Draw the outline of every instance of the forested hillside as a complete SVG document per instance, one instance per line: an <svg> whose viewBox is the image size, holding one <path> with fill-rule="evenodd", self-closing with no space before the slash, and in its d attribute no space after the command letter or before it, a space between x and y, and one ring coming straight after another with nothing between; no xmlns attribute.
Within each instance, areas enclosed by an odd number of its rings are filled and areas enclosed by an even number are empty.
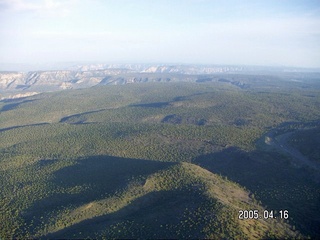
<svg viewBox="0 0 320 240"><path fill-rule="evenodd" d="M291 75L278 77L262 75L226 75L194 82L145 83L103 86L38 94L30 97L0 101L0 211L0 238L191 238L236 239L320 237L320 168L319 157L320 91L319 84L315 79L293 82ZM239 219L241 210L257 210L260 216L249 219ZM288 215L282 215L285 210Z"/></svg>

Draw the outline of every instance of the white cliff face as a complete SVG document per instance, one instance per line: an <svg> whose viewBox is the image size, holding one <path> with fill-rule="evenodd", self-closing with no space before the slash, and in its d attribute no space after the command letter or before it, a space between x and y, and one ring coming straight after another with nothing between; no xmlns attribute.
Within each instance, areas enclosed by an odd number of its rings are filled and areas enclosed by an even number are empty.
<svg viewBox="0 0 320 240"><path fill-rule="evenodd" d="M92 65L76 66L69 70L44 71L18 72L0 72L0 93L2 96L23 96L18 94L24 94L36 92L56 91L66 89L73 89L90 87L100 84L100 85L113 84L124 84L141 82L182 81L196 81L192 75L201 74L206 74L230 72L238 72L244 70L240 67L201 66L183 65L158 65L136 64L90 64ZM170 74L173 73L185 75L186 76L178 78L164 74Z"/></svg>
<svg viewBox="0 0 320 240"><path fill-rule="evenodd" d="M13 85L12 87L16 87L18 83L22 84L25 74L23 73L0 73L0 89L6 89Z"/></svg>
<svg viewBox="0 0 320 240"><path fill-rule="evenodd" d="M9 91L23 91L27 90L29 91L33 89L41 91L52 91L61 89L80 88L93 86L99 84L102 80L108 76L114 76L120 74L127 73L129 70L113 69L106 69L104 70L78 71L61 70L63 71L35 71L26 73L12 72L0 72L0 92Z"/></svg>
<svg viewBox="0 0 320 240"><path fill-rule="evenodd" d="M6 97L0 97L0 100L9 99L13 99L27 97L32 96L40 93L36 92L27 92L25 93L13 94L9 95Z"/></svg>
<svg viewBox="0 0 320 240"><path fill-rule="evenodd" d="M142 72L151 73L172 73L189 74L187 75L194 74L211 74L218 73L235 72L239 72L244 71L242 67L216 66L209 67L201 66L176 65L178 66L153 66L149 67L142 71Z"/></svg>

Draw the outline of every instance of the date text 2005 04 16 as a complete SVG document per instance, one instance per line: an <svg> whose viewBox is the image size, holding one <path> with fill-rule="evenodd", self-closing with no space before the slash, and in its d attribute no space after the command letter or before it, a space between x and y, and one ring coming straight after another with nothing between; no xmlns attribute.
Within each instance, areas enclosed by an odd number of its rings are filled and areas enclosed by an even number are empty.
<svg viewBox="0 0 320 240"><path fill-rule="evenodd" d="M259 210L239 210L239 213L238 218L243 220L250 219L274 219L278 218L283 219L287 219L289 218L289 214L288 210L281 210L277 211L273 210L265 210L261 213L260 214Z"/></svg>

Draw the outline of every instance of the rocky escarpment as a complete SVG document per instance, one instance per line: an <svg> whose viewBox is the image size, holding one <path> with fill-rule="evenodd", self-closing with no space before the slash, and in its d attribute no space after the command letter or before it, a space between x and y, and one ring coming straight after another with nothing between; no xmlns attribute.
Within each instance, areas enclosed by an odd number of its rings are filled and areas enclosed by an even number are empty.
<svg viewBox="0 0 320 240"><path fill-rule="evenodd" d="M14 72L4 72L0 73L0 89L4 90L25 89L36 86L53 87L67 88L75 83L84 85L86 84L90 85L94 85L98 83L107 76L112 75L117 75L121 73L126 73L130 70L116 69L109 69L107 70L85 71L72 71L68 70L54 71L36 71L24 73Z"/></svg>
<svg viewBox="0 0 320 240"><path fill-rule="evenodd" d="M15 98L23 96L27 96L42 92L55 91L67 89L74 89L91 87L97 85L104 85L113 84L111 85L143 82L161 82L178 81L182 80L181 76L172 76L171 71L166 71L171 76L163 74L165 72L163 68L160 75L157 67L153 71L149 68L146 69L141 67L137 68L129 67L131 68L117 68L95 69L91 66L75 70L40 71L22 72L0 72L0 99ZM191 81L195 80L194 77L186 77L182 79L185 81Z"/></svg>
<svg viewBox="0 0 320 240"><path fill-rule="evenodd" d="M206 82L214 80L211 75L225 73L243 73L250 72L254 70L259 71L265 71L270 68L254 68L238 66L212 66L190 65L159 65L137 64L92 64L88 65L78 65L71 67L66 70L44 71L16 72L0 72L0 99L17 98L17 97L33 95L37 93L62 90L67 89L75 89L91 87L97 85L113 85L146 82L174 82L178 81L197 82ZM250 86L243 82L239 82L228 80L223 81L229 83L241 88L247 88Z"/></svg>

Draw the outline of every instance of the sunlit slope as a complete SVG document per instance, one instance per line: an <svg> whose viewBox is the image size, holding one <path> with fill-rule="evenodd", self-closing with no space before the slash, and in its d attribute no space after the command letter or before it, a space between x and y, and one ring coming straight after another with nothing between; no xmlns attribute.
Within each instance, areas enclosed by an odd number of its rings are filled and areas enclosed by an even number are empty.
<svg viewBox="0 0 320 240"><path fill-rule="evenodd" d="M259 201L269 210L288 210L290 224L305 234L311 236L319 236L319 224L320 204L319 199L320 195L319 180L319 174L316 170L303 167L292 164L290 158L277 152L270 151L270 152L258 150L248 152L242 151L236 148L230 148L219 152L199 157L193 162L214 173L224 175L230 180L236 182L250 190Z"/></svg>
<svg viewBox="0 0 320 240"><path fill-rule="evenodd" d="M63 166L54 161L44 160L31 163L28 168L23 168L17 176L21 185L15 192L17 198L20 194L25 198L18 198L18 201L7 203L12 206L16 205L22 211L17 218L17 224L25 226L16 231L10 236L20 237L71 238L95 237L118 238L144 238L161 237L170 238L174 237L183 238L252 238L296 236L287 224L274 220L238 220L238 209L257 209L262 213L263 209L254 200L249 197L249 193L237 185L198 166L188 163L181 163L177 164L131 159L114 158L105 156L97 156L77 160L73 165L70 161L68 166ZM30 177L41 169L35 178ZM27 170L22 177L23 169ZM46 183L41 189L42 183Z"/></svg>
<svg viewBox="0 0 320 240"><path fill-rule="evenodd" d="M150 175L143 179L134 180L128 187L115 196L98 201L90 202L72 210L67 214L61 216L60 222L70 222L70 226L61 231L47 235L49 237L60 237L64 236L77 237L88 237L94 228L97 236L102 235L108 238L113 237L121 238L126 237L148 237L209 238L260 238L270 236L295 236L286 224L272 221L238 220L238 210L252 208L262 210L254 201L248 197L248 193L235 184L211 173L193 164L182 163Z"/></svg>

